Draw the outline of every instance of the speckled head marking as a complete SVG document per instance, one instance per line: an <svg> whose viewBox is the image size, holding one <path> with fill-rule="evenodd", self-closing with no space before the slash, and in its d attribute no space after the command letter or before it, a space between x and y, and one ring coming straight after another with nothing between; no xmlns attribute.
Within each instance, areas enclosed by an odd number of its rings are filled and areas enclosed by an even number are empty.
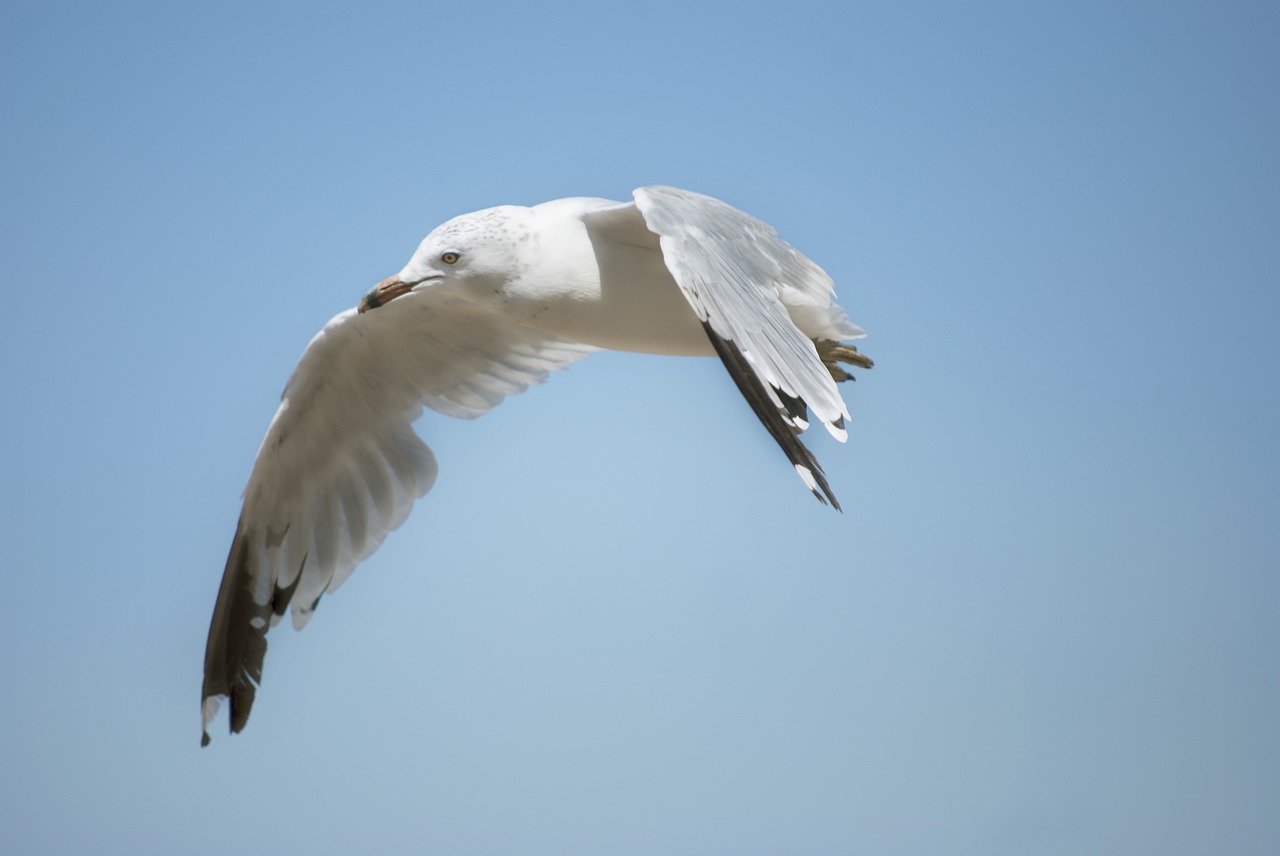
<svg viewBox="0 0 1280 856"><path fill-rule="evenodd" d="M424 240L423 245L435 239L445 242L453 241L463 243L502 243L511 240L514 222L520 219L519 215L528 211L515 206L500 206L457 216L436 227Z"/></svg>
<svg viewBox="0 0 1280 856"><path fill-rule="evenodd" d="M508 276L517 275L531 261L530 248L536 241L530 222L531 214L528 208L513 206L501 206L458 216L444 223L427 235L402 273L401 279L416 280L437 272L451 276L469 277L501 274Z"/></svg>
<svg viewBox="0 0 1280 856"><path fill-rule="evenodd" d="M501 206L458 216L439 226L424 238L407 265L397 274L382 281L364 296L358 307L361 314L380 307L397 298L415 291L454 283L471 288L496 289L521 276L538 260L538 242L530 222L532 215L530 209L516 206Z"/></svg>

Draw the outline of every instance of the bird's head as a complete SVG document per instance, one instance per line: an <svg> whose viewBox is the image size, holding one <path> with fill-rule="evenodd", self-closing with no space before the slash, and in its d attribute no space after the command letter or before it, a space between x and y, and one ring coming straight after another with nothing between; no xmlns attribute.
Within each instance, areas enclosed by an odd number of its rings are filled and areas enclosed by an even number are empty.
<svg viewBox="0 0 1280 856"><path fill-rule="evenodd" d="M535 241L532 230L525 225L530 209L504 205L456 217L439 226L424 238L409 262L399 273L380 282L363 297L359 305L361 313L380 307L397 298L418 290L454 283L472 288L499 288L520 275L530 258L530 244Z"/></svg>

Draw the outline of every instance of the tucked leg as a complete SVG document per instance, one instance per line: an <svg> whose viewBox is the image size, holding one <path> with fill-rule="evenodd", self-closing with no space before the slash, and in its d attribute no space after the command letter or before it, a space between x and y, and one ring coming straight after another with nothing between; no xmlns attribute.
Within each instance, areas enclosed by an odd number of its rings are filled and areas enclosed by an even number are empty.
<svg viewBox="0 0 1280 856"><path fill-rule="evenodd" d="M857 379L839 365L843 363L869 369L873 367L874 363L870 358L860 353L855 346L828 339L819 339L814 341L820 358L835 381L840 382Z"/></svg>

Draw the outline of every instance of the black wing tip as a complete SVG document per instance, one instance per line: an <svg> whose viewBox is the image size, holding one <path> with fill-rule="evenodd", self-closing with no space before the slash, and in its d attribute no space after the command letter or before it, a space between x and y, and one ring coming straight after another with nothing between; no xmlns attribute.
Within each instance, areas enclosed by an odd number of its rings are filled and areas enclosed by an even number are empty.
<svg viewBox="0 0 1280 856"><path fill-rule="evenodd" d="M816 490L813 491L814 496L825 506L829 505L834 511L843 514L843 509L831 490L824 482L823 489L825 497Z"/></svg>
<svg viewBox="0 0 1280 856"><path fill-rule="evenodd" d="M829 504L840 513L842 509L827 481L822 468L812 453L800 440L796 431L770 397L763 382L734 342L719 335L705 319L703 327L716 352L745 399L816 498L825 505ZM804 401L778 390L785 411L794 419L806 410Z"/></svg>
<svg viewBox="0 0 1280 856"><path fill-rule="evenodd" d="M253 681L245 676L234 686L230 695L230 733L235 734L241 732L247 724L256 693L256 687Z"/></svg>
<svg viewBox="0 0 1280 856"><path fill-rule="evenodd" d="M813 464L813 468L796 464L797 472L810 488L811 492L823 506L829 505L837 512L844 513L840 504L826 479L824 472L810 454L810 459ZM807 448L800 445L808 452Z"/></svg>
<svg viewBox="0 0 1280 856"><path fill-rule="evenodd" d="M209 694L207 687L202 699L202 714L205 718L202 731L201 746L208 746L212 740L208 729L216 714L216 701L223 698L228 702L229 714L228 733L233 735L241 732L246 727L252 708L260 678L260 672L255 676L246 672L230 681L228 691ZM213 713L209 712L211 701L215 706Z"/></svg>
<svg viewBox="0 0 1280 856"><path fill-rule="evenodd" d="M250 536L241 519L231 548L210 625L206 650L202 702L206 706L213 699L224 697L229 701L230 733L237 733L245 728L261 676L267 649L266 637L275 603L259 604L254 597L253 551L249 547ZM206 746L210 741L208 726L212 717L207 714L201 745Z"/></svg>

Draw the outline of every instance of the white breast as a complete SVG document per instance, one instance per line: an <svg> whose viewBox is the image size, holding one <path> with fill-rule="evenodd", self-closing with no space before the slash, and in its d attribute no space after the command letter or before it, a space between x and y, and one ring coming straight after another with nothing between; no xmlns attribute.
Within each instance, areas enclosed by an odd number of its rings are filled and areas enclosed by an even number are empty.
<svg viewBox="0 0 1280 856"><path fill-rule="evenodd" d="M499 291L477 296L519 323L578 342L615 350L672 355L709 356L715 354L698 318L668 270L659 249L592 238L581 218L583 211L618 204L607 200L568 199L534 207L539 249L539 261Z"/></svg>

